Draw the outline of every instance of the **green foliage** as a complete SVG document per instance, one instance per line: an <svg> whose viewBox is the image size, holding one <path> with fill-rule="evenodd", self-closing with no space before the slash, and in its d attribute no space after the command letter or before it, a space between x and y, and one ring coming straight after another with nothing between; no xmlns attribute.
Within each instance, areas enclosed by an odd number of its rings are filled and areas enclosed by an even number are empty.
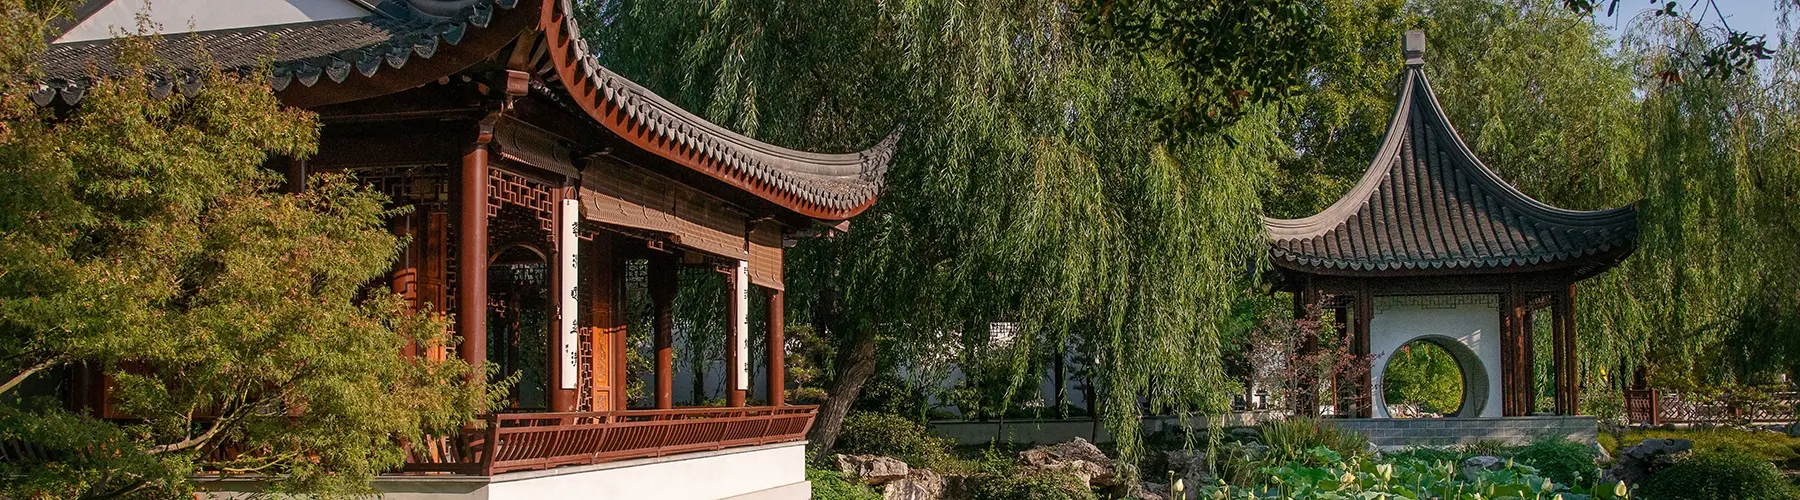
<svg viewBox="0 0 1800 500"><path fill-rule="evenodd" d="M1564 439L1538 439L1523 447L1517 449L1511 456L1521 463L1535 467L1543 477L1547 477L1561 484L1592 484L1599 479L1599 472L1595 462L1596 454L1591 445Z"/></svg>
<svg viewBox="0 0 1800 500"><path fill-rule="evenodd" d="M963 354L1006 356L1011 393L1024 380L1036 380L1035 361L1072 348L1094 363L1099 415L1129 461L1141 454L1137 422L1145 400L1156 412L1222 412L1229 403L1219 358L1218 327L1244 284L1244 265L1263 255L1258 191L1278 159L1293 154L1274 128L1275 113L1258 105L1228 129L1237 146L1211 135L1167 144L1141 105L1176 102L1186 93L1167 57L1115 58L1078 40L1078 19L1058 0L839 2L629 0L584 3L583 27L604 64L721 124L761 139L808 150L842 151L865 146L903 122L907 127L880 201L842 235L804 240L786 256L789 318L808 318L842 357L833 366L836 399L853 401L868 363L904 361L919 373L942 373ZM1010 321L1020 326L1010 349L987 351L989 322ZM826 436L835 426L828 411L814 428Z"/></svg>
<svg viewBox="0 0 1800 500"><path fill-rule="evenodd" d="M923 425L905 417L893 414L872 412L855 412L846 417L838 448L843 453L884 455L896 457L914 466L929 467L951 460L950 450L953 443L945 439L929 435Z"/></svg>
<svg viewBox="0 0 1800 500"><path fill-rule="evenodd" d="M880 500L883 496L867 486L857 482L851 477L837 471L816 468L808 466L806 470L806 479L811 482L812 500Z"/></svg>
<svg viewBox="0 0 1800 500"><path fill-rule="evenodd" d="M1414 341L1389 356L1383 379L1384 398L1390 407L1401 404L1415 404L1423 412L1441 415L1452 415L1461 407L1464 385L1463 376L1454 358L1443 348L1428 341Z"/></svg>
<svg viewBox="0 0 1800 500"><path fill-rule="evenodd" d="M1652 475L1642 486L1640 493L1645 500L1782 500L1800 499L1800 491L1769 463L1753 455L1733 449L1727 448L1714 451L1699 452Z"/></svg>
<svg viewBox="0 0 1800 500"><path fill-rule="evenodd" d="M1096 496L1083 478L1072 473L1052 470L1027 472L1015 470L1009 473L986 475L974 480L970 488L971 500L1096 500Z"/></svg>
<svg viewBox="0 0 1800 500"><path fill-rule="evenodd" d="M260 166L276 154L303 158L314 151L319 124L311 113L280 106L261 73L204 73L198 94L151 98L147 73L166 66L147 57L149 38L125 42L121 73L92 84L80 106L63 111L38 108L27 99L30 63L42 49L46 2L0 1L0 32L32 34L0 39L7 57L0 61L0 255L0 381L0 440L50 451L44 456L0 462L0 496L12 498L184 497L193 486L184 478L201 470L269 474L274 492L365 492L372 476L402 463L400 440L456 429L492 402L477 385L462 382L471 368L456 360L404 359L396 354L410 342L422 350L450 348L440 314L406 314L402 298L367 286L385 275L401 244L388 231L386 199L337 174L315 177L307 194L279 193L279 175ZM113 378L113 408L135 419L102 421L49 400L25 397L25 387L61 384L75 370L93 370ZM221 459L225 447L254 452Z"/></svg>
<svg viewBox="0 0 1800 500"><path fill-rule="evenodd" d="M1342 460L1362 459L1370 456L1367 439L1356 433L1342 430L1336 426L1311 419L1291 418L1267 422L1259 426L1263 444L1270 447L1264 461L1271 464L1283 464L1294 462L1315 467ZM1329 456L1315 453L1321 449L1330 451Z"/></svg>
<svg viewBox="0 0 1800 500"><path fill-rule="evenodd" d="M1632 430L1625 433L1622 441L1606 434L1600 435L1600 443L1615 457L1623 448L1638 444L1647 439L1686 439L1693 442L1693 450L1697 453L1709 453L1730 449L1751 455L1768 462L1783 463L1800 459L1800 438L1790 437L1782 433L1740 430L1731 428L1716 428L1712 429L1658 429Z"/></svg>
<svg viewBox="0 0 1800 500"><path fill-rule="evenodd" d="M1590 492L1577 486L1559 484L1538 475L1536 470L1526 465L1511 464L1501 470L1479 471L1472 479L1464 476L1456 462L1401 459L1383 462L1352 459L1343 461L1331 461L1318 466L1310 466L1294 463L1266 469L1269 480L1250 486L1212 485L1199 488L1199 498L1230 499L1257 499L1274 498L1300 500L1387 498L1407 499L1474 500L1496 498L1541 499L1547 500L1563 494L1570 498ZM1611 490L1593 492L1591 498L1612 500ZM1321 447L1313 450L1317 455L1329 455L1333 453Z"/></svg>
<svg viewBox="0 0 1800 500"><path fill-rule="evenodd" d="M1214 133L1247 116L1259 105L1276 103L1299 92L1305 85L1308 71L1324 57L1321 47L1328 33L1322 19L1326 2L1311 0L1251 0L1201 3L1167 0L1084 0L1072 4L1080 14L1085 34L1109 52L1149 55L1165 61L1182 83L1182 92L1171 102L1152 102L1147 111L1162 119L1163 130L1170 135Z"/></svg>

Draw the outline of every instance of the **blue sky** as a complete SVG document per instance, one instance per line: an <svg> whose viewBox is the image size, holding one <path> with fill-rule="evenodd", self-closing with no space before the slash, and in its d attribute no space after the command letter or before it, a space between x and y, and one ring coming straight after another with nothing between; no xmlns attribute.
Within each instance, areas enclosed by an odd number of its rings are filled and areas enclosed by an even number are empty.
<svg viewBox="0 0 1800 500"><path fill-rule="evenodd" d="M1775 31L1777 19L1777 2L1792 2L1796 0L1715 0L1718 10L1722 12L1732 29L1757 34L1769 34ZM1667 0L1621 0L1618 11L1614 17L1597 16L1596 22L1610 29L1622 29L1636 16L1641 12L1649 10ZM1679 0L1684 11L1691 7L1697 9L1706 6L1707 0ZM1709 10L1705 16L1706 25L1715 25L1718 14ZM1771 47L1775 45L1775 37L1769 36Z"/></svg>

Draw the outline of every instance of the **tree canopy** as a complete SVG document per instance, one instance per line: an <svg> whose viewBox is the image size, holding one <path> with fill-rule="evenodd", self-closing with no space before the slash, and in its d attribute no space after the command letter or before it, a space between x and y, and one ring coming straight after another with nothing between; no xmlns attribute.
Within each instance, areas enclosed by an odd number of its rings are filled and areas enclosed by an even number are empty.
<svg viewBox="0 0 1800 500"><path fill-rule="evenodd" d="M134 38L123 52L129 71L94 83L79 108L40 108L26 97L48 22L67 6L8 0L0 3L0 45L0 299L0 442L35 447L39 453L0 461L0 496L19 498L171 498L189 495L189 475L200 471L269 473L278 492L364 491L373 475L401 464L399 439L458 428L488 403L479 386L462 382L470 368L459 361L406 360L398 354L408 341L431 347L449 342L437 314L404 314L400 298L367 284L386 275L400 246L386 228L386 199L342 177L320 176L305 194L283 194L277 173L262 166L275 155L302 158L314 152L319 125L312 113L280 106L261 73L206 72L201 92L153 99L148 77L169 68L147 56L148 38ZM71 410L64 398L81 379L112 385L111 397Z"/></svg>

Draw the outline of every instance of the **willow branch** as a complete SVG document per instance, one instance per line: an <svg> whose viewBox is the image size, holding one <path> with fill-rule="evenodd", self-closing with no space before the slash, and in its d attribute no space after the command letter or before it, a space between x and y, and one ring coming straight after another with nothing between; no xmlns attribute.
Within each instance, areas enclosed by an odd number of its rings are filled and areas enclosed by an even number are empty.
<svg viewBox="0 0 1800 500"><path fill-rule="evenodd" d="M21 383L30 376L38 372L60 363L62 359L60 356L54 356L43 361L20 372L0 386L0 394L3 394Z"/></svg>

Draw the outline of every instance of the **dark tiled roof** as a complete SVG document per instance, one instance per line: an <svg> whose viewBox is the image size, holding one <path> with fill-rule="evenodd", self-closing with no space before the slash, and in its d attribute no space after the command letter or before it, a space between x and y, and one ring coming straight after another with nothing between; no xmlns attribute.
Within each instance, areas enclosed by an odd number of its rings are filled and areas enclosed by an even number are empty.
<svg viewBox="0 0 1800 500"><path fill-rule="evenodd" d="M726 129L677 106L648 89L604 67L588 49L585 40L577 38L571 43L581 73L561 76L564 82L586 78L586 88L598 89L603 100L652 132L658 140L674 143L726 168L728 176L747 180L798 196L805 203L822 207L845 218L872 202L882 186L901 134L899 129L862 152L824 154L794 150L762 142ZM559 0L565 33L581 34L570 0Z"/></svg>
<svg viewBox="0 0 1800 500"><path fill-rule="evenodd" d="M452 12L429 12L412 8L410 3L391 0L381 3L381 13L360 18L239 28L163 35L151 45L155 56L177 70L171 74L155 74L153 91L163 95L175 89L190 94L197 90L198 80L183 70L197 66L196 54L201 47L219 68L251 68L267 60L272 66L272 86L279 91L295 82L311 87L322 78L341 83L353 72L373 77L384 64L399 69L413 56L428 58L435 54L441 44L457 44L468 30L486 26L497 8L510 9L520 0L480 0ZM68 105L80 101L91 79L116 73L117 39L51 44L41 60L45 76L33 98L41 105L47 105L59 95Z"/></svg>
<svg viewBox="0 0 1800 500"><path fill-rule="evenodd" d="M1349 193L1321 213L1300 220L1265 219L1272 258L1277 265L1308 272L1340 275L1465 274L1574 268L1582 275L1603 271L1634 248L1637 231L1635 206L1599 211L1572 211L1546 205L1519 192L1479 161L1453 129L1418 65L1408 66L1397 109L1383 145L1366 174Z"/></svg>

